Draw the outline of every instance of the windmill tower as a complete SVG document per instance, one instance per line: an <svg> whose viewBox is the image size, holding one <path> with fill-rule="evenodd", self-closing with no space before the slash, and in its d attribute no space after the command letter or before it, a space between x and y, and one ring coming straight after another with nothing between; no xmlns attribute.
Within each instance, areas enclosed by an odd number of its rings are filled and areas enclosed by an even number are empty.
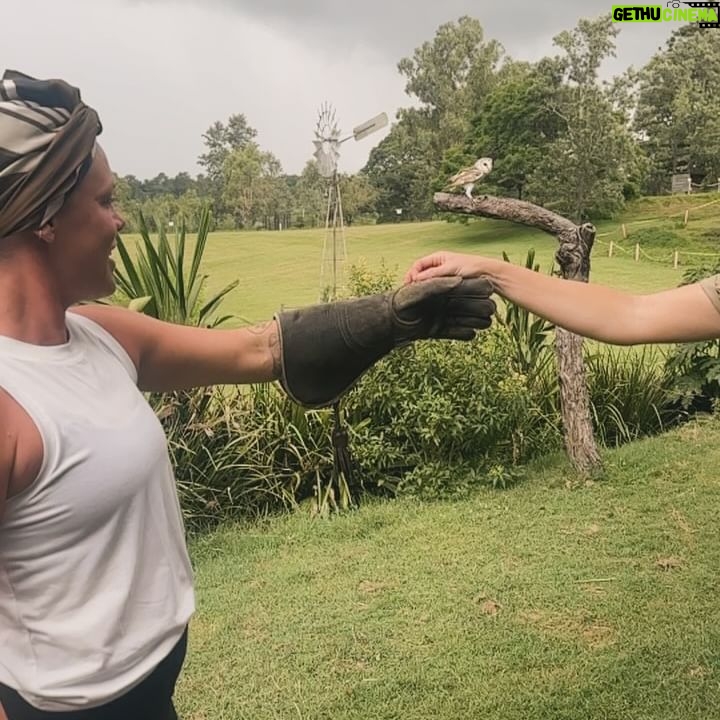
<svg viewBox="0 0 720 720"><path fill-rule="evenodd" d="M354 128L352 134L341 139L334 109L327 101L319 108L314 141L315 150L314 154L320 175L327 180L326 195L327 199L325 233L322 255L320 275L320 299L326 301L336 300L345 280L345 265L347 261L347 252L341 194L337 167L340 155L340 144L352 138L359 140L387 125L388 121L387 115L383 113Z"/></svg>

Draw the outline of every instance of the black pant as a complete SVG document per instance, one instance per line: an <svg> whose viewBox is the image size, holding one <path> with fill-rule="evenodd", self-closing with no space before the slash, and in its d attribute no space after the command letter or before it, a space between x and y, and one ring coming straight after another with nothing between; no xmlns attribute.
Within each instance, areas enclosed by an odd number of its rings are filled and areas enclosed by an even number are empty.
<svg viewBox="0 0 720 720"><path fill-rule="evenodd" d="M66 712L55 712L40 710L30 705L14 690L0 683L0 701L9 720L178 720L172 701L175 684L185 657L187 642L187 628L181 638L169 654L146 679L127 693L107 704L85 710L77 710Z"/></svg>

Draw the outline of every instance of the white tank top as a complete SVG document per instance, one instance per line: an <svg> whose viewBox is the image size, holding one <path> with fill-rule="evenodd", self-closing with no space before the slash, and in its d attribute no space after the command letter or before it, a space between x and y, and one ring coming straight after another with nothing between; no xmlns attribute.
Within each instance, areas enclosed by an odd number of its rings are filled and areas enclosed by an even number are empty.
<svg viewBox="0 0 720 720"><path fill-rule="evenodd" d="M191 570L173 472L162 427L136 385L136 369L122 346L97 323L72 313L66 313L69 342L58 346L35 346L0 336L0 384L26 411L38 427L45 448L39 476L29 488L8 500L0 525L0 680L37 708L58 711L93 707L115 699L145 678L170 651L181 636L194 610Z"/></svg>

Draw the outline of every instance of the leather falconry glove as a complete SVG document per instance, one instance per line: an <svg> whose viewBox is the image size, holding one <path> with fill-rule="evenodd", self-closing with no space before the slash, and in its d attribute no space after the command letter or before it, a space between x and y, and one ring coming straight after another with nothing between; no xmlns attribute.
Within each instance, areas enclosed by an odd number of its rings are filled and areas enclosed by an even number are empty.
<svg viewBox="0 0 720 720"><path fill-rule="evenodd" d="M484 278L441 277L406 285L391 292L312 306L278 313L275 317L279 327L282 366L281 385L290 397L299 404L311 408L330 406L351 388L364 372L393 349L421 339L442 339L471 340L478 330L490 327L496 307L491 297L493 285Z"/></svg>

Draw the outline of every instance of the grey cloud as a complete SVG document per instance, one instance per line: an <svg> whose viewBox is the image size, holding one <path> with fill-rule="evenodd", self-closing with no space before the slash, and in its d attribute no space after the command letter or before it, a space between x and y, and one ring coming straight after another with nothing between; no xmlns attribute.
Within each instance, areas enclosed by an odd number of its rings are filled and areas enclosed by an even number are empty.
<svg viewBox="0 0 720 720"><path fill-rule="evenodd" d="M467 14L480 19L488 37L498 39L514 58L533 60L553 52L551 38L563 29L574 27L579 16L595 16L610 9L611 0L585 0L581 7L566 0L541 3L516 0L432 0L357 0L353 3L324 0L244 0L75 0L71 3L49 3L45 0L24 0L14 5L13 18L18 28L32 28L32 43L26 33L8 33L3 40L4 63L40 77L64 77L81 87L85 100L98 109L106 129L102 139L118 172L147 177L159 172L198 171L195 161L203 149L201 134L215 121L241 111L258 131L259 144L277 154L287 172L299 172L313 151L311 142L318 105L326 99L333 103L344 131L383 110L392 117L397 109L413 102L403 92L404 81L397 71L396 63L434 35L439 25ZM618 42L618 59L608 64L607 75L644 63L675 26L667 23L624 26ZM372 146L381 139L383 131L368 139L343 146L342 169L354 172L364 164Z"/></svg>
<svg viewBox="0 0 720 720"><path fill-rule="evenodd" d="M357 47L370 48L384 58L390 68L424 42L432 39L441 24L455 21L465 14L477 18L483 26L486 36L500 41L510 56L520 59L535 60L544 55L553 54L552 39L560 31L574 27L579 17L594 17L610 11L612 4L609 0L586 0L580 5L574 0L552 0L541 2L522 0L505 0L498 2L483 0L418 0L412 3L405 0L365 0L347 3L330 0L197 0L125 0L130 3L164 4L168 5L193 4L257 20L293 37L322 53L333 55L349 51ZM608 62L607 75L620 72L630 65L641 66L662 44L674 27L666 22L655 25L623 26L618 42L618 60Z"/></svg>
<svg viewBox="0 0 720 720"><path fill-rule="evenodd" d="M499 40L510 51L522 55L525 48L540 40L546 42L561 30L573 27L580 16L593 17L610 11L612 3L608 0L585 0L581 6L574 0L556 0L541 3L524 0L504 0L500 2L479 2L475 0L423 0L412 2L405 0L365 0L349 3L330 0L214 0L126 0L132 3L162 4L175 5L185 3L202 5L255 18L314 43L317 47L361 45L371 47L397 61L427 40L431 40L440 24L455 21L464 14L475 17L482 23L487 36Z"/></svg>

